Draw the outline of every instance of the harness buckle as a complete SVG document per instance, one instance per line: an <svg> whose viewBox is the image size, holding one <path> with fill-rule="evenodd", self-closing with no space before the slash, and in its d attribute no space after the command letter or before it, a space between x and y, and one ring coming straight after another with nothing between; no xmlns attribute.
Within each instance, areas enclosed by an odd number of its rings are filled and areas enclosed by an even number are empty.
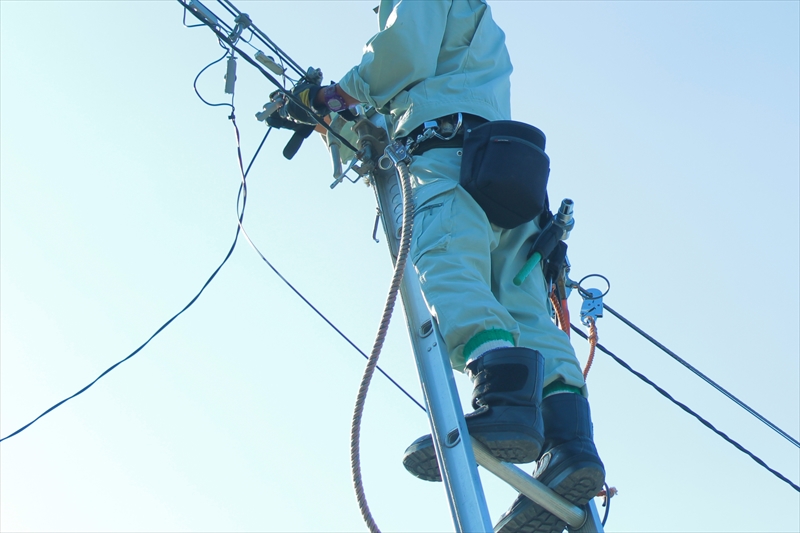
<svg viewBox="0 0 800 533"><path fill-rule="evenodd" d="M444 141L448 141L454 139L461 129L463 124L463 114L460 112L455 115L450 115L445 117L441 117L435 120L423 122L423 133L416 138L416 145L433 137L437 138ZM455 123L449 119L456 117Z"/></svg>

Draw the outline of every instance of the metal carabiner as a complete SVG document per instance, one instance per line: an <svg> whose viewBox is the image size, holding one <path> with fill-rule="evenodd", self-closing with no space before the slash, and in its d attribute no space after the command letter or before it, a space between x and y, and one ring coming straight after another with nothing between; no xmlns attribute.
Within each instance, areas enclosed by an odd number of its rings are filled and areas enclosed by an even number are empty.
<svg viewBox="0 0 800 533"><path fill-rule="evenodd" d="M590 322L590 318L595 319L603 317L603 293L598 289L593 288L589 289L582 289L580 293L584 300L580 312L581 322L586 326L588 326Z"/></svg>

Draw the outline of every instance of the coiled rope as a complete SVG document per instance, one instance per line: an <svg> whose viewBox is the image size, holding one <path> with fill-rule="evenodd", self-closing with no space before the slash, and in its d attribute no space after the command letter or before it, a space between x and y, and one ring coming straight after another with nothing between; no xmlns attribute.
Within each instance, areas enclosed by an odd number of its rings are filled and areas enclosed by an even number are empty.
<svg viewBox="0 0 800 533"><path fill-rule="evenodd" d="M599 340L597 326L594 317L587 317L589 332L588 340L590 347L590 352L585 366L583 372L583 377L585 381L593 362L597 345Z"/></svg>
<svg viewBox="0 0 800 533"><path fill-rule="evenodd" d="M555 313L557 325L560 329L566 333L569 338L570 335L570 323L567 315L568 311L562 304L557 295L555 285L553 285L549 296L551 304Z"/></svg>
<svg viewBox="0 0 800 533"><path fill-rule="evenodd" d="M372 516L367 503L362 479L360 459L360 429L364 406L368 390L387 332L406 264L410 247L413 224L413 199L411 191L410 175L407 166L401 162L397 165L400 177L403 200L403 211L400 244L391 284L374 344L366 365L359 389L354 410L351 429L351 467L354 486L360 511L370 533L381 533Z"/></svg>

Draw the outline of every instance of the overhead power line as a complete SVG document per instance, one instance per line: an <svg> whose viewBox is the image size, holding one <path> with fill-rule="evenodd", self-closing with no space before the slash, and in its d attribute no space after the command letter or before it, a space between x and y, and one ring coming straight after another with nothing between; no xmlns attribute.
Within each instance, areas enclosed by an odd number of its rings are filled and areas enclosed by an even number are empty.
<svg viewBox="0 0 800 533"><path fill-rule="evenodd" d="M794 483L779 472L771 468L761 459L738 443L723 432L719 430L689 407L672 397L667 391L657 385L648 378L628 365L628 364L600 344L596 344L597 348L608 355L624 368L652 387L666 398L686 412L694 417L705 426L731 444L739 450L747 455L757 463L764 468L799 492L800 492L800 486ZM587 341L589 336L572 324L570 328Z"/></svg>
<svg viewBox="0 0 800 533"><path fill-rule="evenodd" d="M606 304L602 307L620 320L670 356L693 373L766 425L793 444L800 449L800 443L783 430L771 422L721 386L658 341Z"/></svg>

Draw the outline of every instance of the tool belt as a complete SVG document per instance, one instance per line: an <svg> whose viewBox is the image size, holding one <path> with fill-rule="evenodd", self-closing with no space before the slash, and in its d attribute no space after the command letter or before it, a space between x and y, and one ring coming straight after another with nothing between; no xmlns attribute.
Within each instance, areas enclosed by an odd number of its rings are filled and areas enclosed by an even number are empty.
<svg viewBox="0 0 800 533"><path fill-rule="evenodd" d="M534 219L547 208L547 183L549 175L549 158L545 153L545 134L537 128L517 121L492 121L464 130L462 162L460 176L460 185L469 192L486 213L489 221L503 228L511 229Z"/></svg>
<svg viewBox="0 0 800 533"><path fill-rule="evenodd" d="M490 222L507 229L515 228L534 219L548 209L547 184L549 173L549 158L544 151L546 138L543 132L531 125L514 121L488 121L478 116L466 114L439 117L435 122L438 135L419 142L412 149L415 156L436 148L462 148L462 160L459 183L484 210ZM416 128L399 142L406 144L406 139L416 139L434 124L432 120Z"/></svg>

